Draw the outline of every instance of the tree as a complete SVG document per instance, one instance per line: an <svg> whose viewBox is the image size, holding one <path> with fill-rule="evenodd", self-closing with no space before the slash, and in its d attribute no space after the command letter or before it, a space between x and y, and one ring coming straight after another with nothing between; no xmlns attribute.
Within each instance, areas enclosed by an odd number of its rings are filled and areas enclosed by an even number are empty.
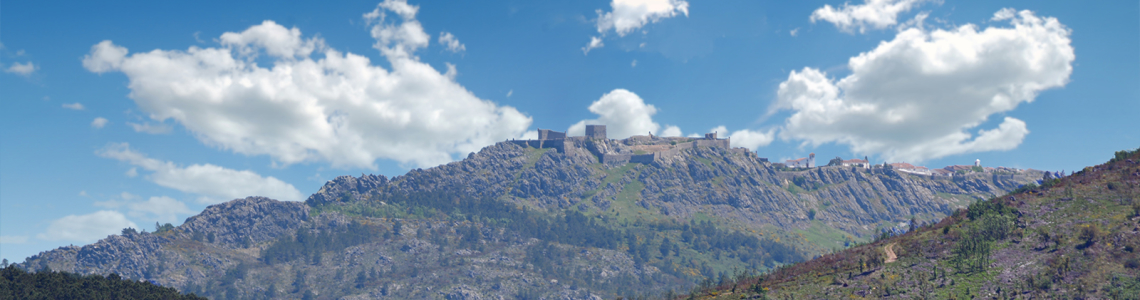
<svg viewBox="0 0 1140 300"><path fill-rule="evenodd" d="M359 288L363 288L368 279L367 276L363 270L361 270L357 275L355 280L356 288L361 289Z"/></svg>
<svg viewBox="0 0 1140 300"><path fill-rule="evenodd" d="M669 252L672 248L673 244L670 239L667 237L662 241L659 251L660 250L662 256L668 256Z"/></svg>
<svg viewBox="0 0 1140 300"><path fill-rule="evenodd" d="M830 160L827 166L841 166L842 164L842 160L840 157L836 157L836 158Z"/></svg>

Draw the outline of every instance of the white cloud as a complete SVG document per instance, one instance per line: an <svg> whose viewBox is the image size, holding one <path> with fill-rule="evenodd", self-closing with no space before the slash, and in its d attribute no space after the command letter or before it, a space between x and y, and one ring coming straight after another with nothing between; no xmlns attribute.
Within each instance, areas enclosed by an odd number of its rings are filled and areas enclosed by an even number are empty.
<svg viewBox="0 0 1140 300"><path fill-rule="evenodd" d="M9 68L5 69L5 72L10 73L16 74L27 77L29 76L36 71L40 67L31 62L21 63L17 62L12 64Z"/></svg>
<svg viewBox="0 0 1140 300"><path fill-rule="evenodd" d="M631 63L631 67L636 67L637 65L637 61L635 58Z"/></svg>
<svg viewBox="0 0 1140 300"><path fill-rule="evenodd" d="M743 130L739 130L731 133L725 126L722 125L709 130L709 133L716 133L719 138L730 138L730 147L742 147L755 150L761 147L769 145L775 138L776 133L776 129L771 129L766 132L761 131ZM704 135L698 134L693 134L689 137L701 137Z"/></svg>
<svg viewBox="0 0 1140 300"><path fill-rule="evenodd" d="M163 223L170 223L178 221L178 215L186 215L194 213L182 202L166 196L160 197L151 197L146 201L132 203L127 206L131 210L130 215L136 217L145 217L157 220Z"/></svg>
<svg viewBox="0 0 1140 300"><path fill-rule="evenodd" d="M849 145L854 153L881 153L887 160L915 162L963 153L1012 149L1018 146L1028 133L1026 123L1013 117L1004 117L1002 123L993 129L984 130L978 127L991 117L1015 109L1021 102L1032 102L1040 91L1067 85L1075 56L1069 40L1070 30L1054 18L1042 18L1029 11L1022 11L1010 21L1013 27L980 29L971 24L948 30L925 31L919 28L908 28L899 32L893 40L880 43L875 49L851 58L848 65L852 74L835 82L821 71L811 68L791 72L778 89L778 100L772 110L786 109L793 112L781 130L780 138L802 140L806 144L816 145L831 142Z"/></svg>
<svg viewBox="0 0 1140 300"><path fill-rule="evenodd" d="M156 50L128 55L127 49L106 41L96 44L83 62L91 72L121 71L129 78L130 98L156 122L174 119L205 144L247 155L268 155L281 165L310 161L328 161L335 167L355 167L374 168L376 159L389 159L426 167L444 163L493 143L521 136L533 120L515 109L478 98L454 80L454 67L442 73L415 57L412 52L428 45L429 38L415 17L417 8L402 1L387 0L366 16L376 48L391 65L391 70L373 64L367 57L323 47L316 38L300 40L299 30L286 28L270 21L252 27L241 33L232 33L220 49L191 47L187 50ZM253 49L271 54L272 68L261 67L251 58ZM309 56L310 48L321 51L317 60ZM385 12L395 12L402 20L387 18Z"/></svg>
<svg viewBox="0 0 1140 300"><path fill-rule="evenodd" d="M66 104L62 104L62 107L65 108L75 110L84 110L85 108L81 103L75 102L77 103Z"/></svg>
<svg viewBox="0 0 1140 300"><path fill-rule="evenodd" d="M7 236L0 236L0 244L23 244L27 242L28 238L27 236L20 236L11 235Z"/></svg>
<svg viewBox="0 0 1140 300"><path fill-rule="evenodd" d="M507 98L508 96L508 98L512 96L513 94L513 89L511 89L511 91L510 89L506 95Z"/></svg>
<svg viewBox="0 0 1140 300"><path fill-rule="evenodd" d="M599 37L591 37L591 38L590 42L586 46L582 48L584 54L588 54L588 52L594 49L599 48L604 46L604 44L601 38Z"/></svg>
<svg viewBox="0 0 1140 300"><path fill-rule="evenodd" d="M266 20L260 25L251 27L241 33L227 32L222 34L220 38L221 44L245 56L256 56L262 49L267 54L280 59L292 59L298 57L307 57L315 50L323 46L323 42L319 39L302 39L299 28L285 29L272 21Z"/></svg>
<svg viewBox="0 0 1140 300"><path fill-rule="evenodd" d="M85 215L69 215L53 221L44 233L39 234L37 237L45 240L66 240L80 242L91 242L105 237L111 235L120 233L123 228L138 228L136 224L127 219L124 215L118 212L109 210L104 210Z"/></svg>
<svg viewBox="0 0 1140 300"><path fill-rule="evenodd" d="M1004 20L1013 19L1016 15L1016 10L1012 8L1003 8L995 13L991 20L992 21L1000 21Z"/></svg>
<svg viewBox="0 0 1140 300"><path fill-rule="evenodd" d="M898 14L908 11L926 0L865 0L863 5L852 5L846 2L840 9L827 5L814 11L809 19L814 23L818 20L822 20L832 23L842 31L853 32L856 28L861 33L865 32L867 28L883 29L897 24Z"/></svg>
<svg viewBox="0 0 1140 300"><path fill-rule="evenodd" d="M774 140L776 133L776 129L771 129L766 132L761 131L741 130L733 132L729 135L732 147L742 147L754 150L769 145Z"/></svg>
<svg viewBox="0 0 1140 300"><path fill-rule="evenodd" d="M97 117L92 121L91 126L95 128L103 128L109 121L106 119L101 117Z"/></svg>
<svg viewBox="0 0 1140 300"><path fill-rule="evenodd" d="M645 103L637 94L624 89L615 89L591 104L588 109L600 117L597 119L580 121L570 127L567 133L572 136L580 136L585 134L585 125L606 125L607 137L617 139L629 137L635 135L646 135L652 131L655 135L661 126L653 121L652 117L657 111L656 107ZM666 133L680 133L680 129L675 126L667 126Z"/></svg>
<svg viewBox="0 0 1140 300"><path fill-rule="evenodd" d="M117 70L121 67L126 58L128 51L125 47L114 45L110 40L105 40L92 46L89 54L84 56L82 63L85 68L90 71L101 74L107 72Z"/></svg>
<svg viewBox="0 0 1140 300"><path fill-rule="evenodd" d="M81 190L78 194L78 195L83 197L87 197L89 196L87 192L85 190Z"/></svg>
<svg viewBox="0 0 1140 300"><path fill-rule="evenodd" d="M262 196L285 201L296 201L303 200L304 196L292 185L270 176L264 177L248 170L238 171L210 164L198 164L182 167L168 161L163 162L146 156L130 149L127 143L113 144L98 152L100 156L119 160L152 172L145 178L159 185L175 189L180 191L202 195L201 202L210 203L216 203L249 196Z"/></svg>
<svg viewBox="0 0 1140 300"><path fill-rule="evenodd" d="M441 32L439 37L438 42L442 45L449 51L455 53L464 52L466 49L465 45L459 42L457 38L455 38L453 34L448 32Z"/></svg>
<svg viewBox="0 0 1140 300"><path fill-rule="evenodd" d="M650 23L655 23L661 20L673 17L679 13L688 16L689 2L682 0L614 0L610 3L611 11L603 12L600 8L596 11L598 18L596 22L597 31L601 36L593 37L587 46L582 49L587 55L590 50L604 46L602 39L608 32L613 31L619 36L624 36Z"/></svg>
<svg viewBox="0 0 1140 300"><path fill-rule="evenodd" d="M795 37L797 36L800 29L801 28L796 28L789 31L790 36Z"/></svg>
<svg viewBox="0 0 1140 300"><path fill-rule="evenodd" d="M614 0L610 3L612 11L603 13L599 8L597 12L599 16L597 23L597 31L603 34L611 30L615 31L619 36L623 36L650 23L654 23L664 19L673 17L680 13L688 16L689 2L681 0Z"/></svg>
<svg viewBox="0 0 1140 300"><path fill-rule="evenodd" d="M130 168L125 174L128 177L133 178L137 176L138 176L137 168L135 167Z"/></svg>
<svg viewBox="0 0 1140 300"><path fill-rule="evenodd" d="M152 134L166 134L172 132L172 127L166 124L162 123L157 123L145 122L141 124L130 122L126 122L135 130L133 131L138 132Z"/></svg>

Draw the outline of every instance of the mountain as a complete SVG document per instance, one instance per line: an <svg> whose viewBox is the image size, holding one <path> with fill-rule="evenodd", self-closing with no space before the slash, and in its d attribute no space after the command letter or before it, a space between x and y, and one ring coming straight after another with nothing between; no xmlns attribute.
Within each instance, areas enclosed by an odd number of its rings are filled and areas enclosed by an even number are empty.
<svg viewBox="0 0 1140 300"><path fill-rule="evenodd" d="M636 137L622 140L574 137L550 140L508 141L495 144L456 162L391 178L377 175L343 176L330 181L304 202L283 202L254 196L212 206L178 226L159 226L154 233L129 229L90 245L65 247L35 255L19 265L24 269L65 271L83 274L118 274L124 278L152 280L166 286L219 299L299 298L308 295L319 299L412 298L482 299L487 298L543 298L592 299L686 291L700 282L725 279L734 274L769 270L869 239L904 222L937 220L976 200L1003 194L1042 177L1040 171L1001 168L958 172L951 176L917 175L886 167L825 167L788 170L741 148L729 148L727 139Z"/></svg>
<svg viewBox="0 0 1140 300"><path fill-rule="evenodd" d="M1117 152L1114 158L1105 164L1089 167L1071 176L1044 181L1042 185L1029 185L1009 194L972 204L967 209L959 210L941 221L898 236L881 239L804 262L782 267L769 274L756 277L744 276L690 293L690 299L735 299L748 298L771 299L836 299L850 297L896 299L972 299L976 298L1015 299L1140 299L1140 154L1138 150Z"/></svg>

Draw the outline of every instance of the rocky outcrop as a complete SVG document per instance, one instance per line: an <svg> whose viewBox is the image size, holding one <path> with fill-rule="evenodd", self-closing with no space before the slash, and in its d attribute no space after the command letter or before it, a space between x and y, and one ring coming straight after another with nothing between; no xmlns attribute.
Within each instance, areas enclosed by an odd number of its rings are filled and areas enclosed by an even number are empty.
<svg viewBox="0 0 1140 300"><path fill-rule="evenodd" d="M227 247L247 247L252 244L256 244L272 240L295 231L308 217L309 207L301 202L291 202L279 201L263 197L248 197L210 206L198 215L188 218L185 223L178 227L181 234L196 240L207 239L212 235L214 239L210 242Z"/></svg>

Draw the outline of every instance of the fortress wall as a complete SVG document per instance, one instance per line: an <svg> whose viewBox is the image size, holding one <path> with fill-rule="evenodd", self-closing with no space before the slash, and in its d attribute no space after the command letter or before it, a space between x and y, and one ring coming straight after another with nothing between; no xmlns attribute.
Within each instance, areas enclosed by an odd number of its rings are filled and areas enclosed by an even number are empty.
<svg viewBox="0 0 1140 300"><path fill-rule="evenodd" d="M604 164L621 164L628 163L633 155L627 154L604 154L602 158Z"/></svg>
<svg viewBox="0 0 1140 300"><path fill-rule="evenodd" d="M564 140L513 140L508 142L524 147L537 148L541 149L544 148L553 148L562 153L565 153L565 144L566 144Z"/></svg>
<svg viewBox="0 0 1140 300"><path fill-rule="evenodd" d="M657 156L657 154L644 154L640 155L633 155L629 158L629 162L632 163L636 163L649 164L654 162Z"/></svg>

